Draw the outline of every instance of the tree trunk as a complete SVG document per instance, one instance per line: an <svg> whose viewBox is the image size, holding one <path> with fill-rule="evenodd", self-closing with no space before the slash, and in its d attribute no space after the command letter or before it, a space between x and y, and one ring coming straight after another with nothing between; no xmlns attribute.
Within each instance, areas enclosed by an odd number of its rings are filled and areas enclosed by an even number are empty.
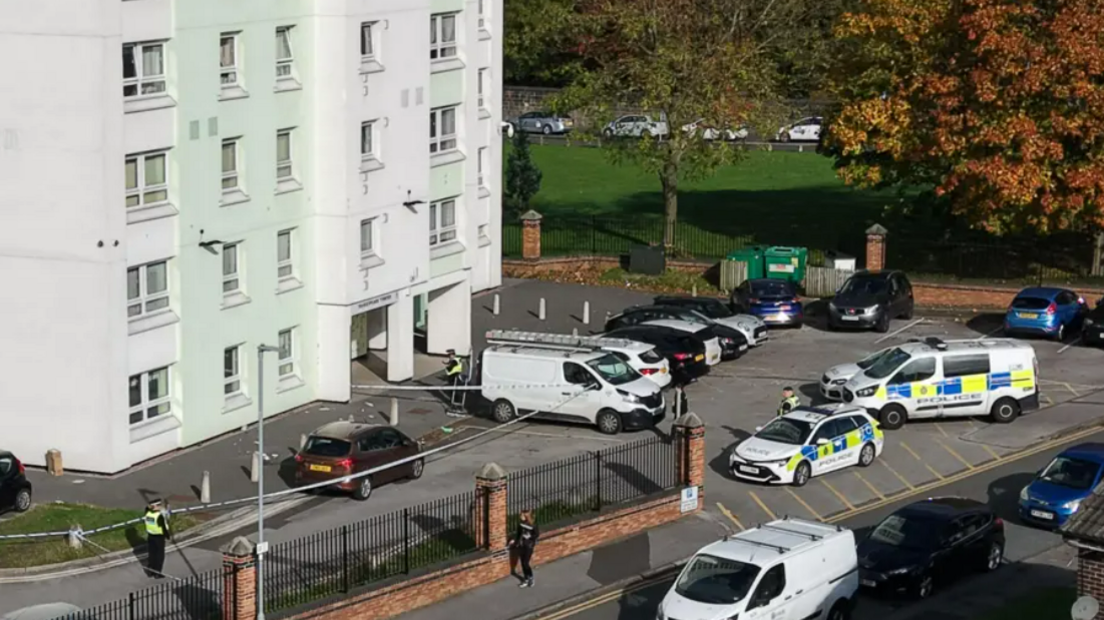
<svg viewBox="0 0 1104 620"><path fill-rule="evenodd" d="M678 183L677 166L672 162L667 162L659 174L663 193L665 221L663 242L665 250L670 254L670 250L674 247L678 207L677 187Z"/></svg>

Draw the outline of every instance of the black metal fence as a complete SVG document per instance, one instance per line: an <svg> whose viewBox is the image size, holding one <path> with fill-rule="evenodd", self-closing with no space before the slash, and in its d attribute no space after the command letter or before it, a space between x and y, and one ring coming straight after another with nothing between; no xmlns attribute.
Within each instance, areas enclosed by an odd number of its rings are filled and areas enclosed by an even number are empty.
<svg viewBox="0 0 1104 620"><path fill-rule="evenodd" d="M475 493L470 491L339 527L273 546L264 558L265 611L276 612L305 604L366 585L450 560L477 550L476 529L480 524L473 522Z"/></svg>
<svg viewBox="0 0 1104 620"><path fill-rule="evenodd" d="M1093 263L1095 250L1093 240L1088 237L1069 236L1035 239L959 241L951 240L930 240L890 236L887 242L887 266L909 272L913 277L942 276L965 280L1003 281L1024 284L1063 283L1083 282L1098 278L1099 271L1094 275Z"/></svg>
<svg viewBox="0 0 1104 620"><path fill-rule="evenodd" d="M640 500L665 493L681 485L683 481L678 480L675 440L667 437L653 436L598 451L585 453L563 460L537 466L511 474L508 479L507 501L508 527L511 534L521 510L532 510L538 523L544 528L599 512L604 508Z"/></svg>
<svg viewBox="0 0 1104 620"><path fill-rule="evenodd" d="M234 587L233 570L221 568L182 579L166 581L145 589L131 593L125 598L87 609L64 617L64 620L223 620L224 587Z"/></svg>

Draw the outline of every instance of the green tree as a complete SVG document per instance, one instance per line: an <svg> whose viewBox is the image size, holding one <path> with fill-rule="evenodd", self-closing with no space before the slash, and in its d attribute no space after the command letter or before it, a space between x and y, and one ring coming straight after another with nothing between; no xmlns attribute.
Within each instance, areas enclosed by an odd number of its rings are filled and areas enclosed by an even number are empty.
<svg viewBox="0 0 1104 620"><path fill-rule="evenodd" d="M504 7L504 82L508 84L535 86L563 86L579 69L578 40L574 38L569 26L575 15L577 0L508 0Z"/></svg>
<svg viewBox="0 0 1104 620"><path fill-rule="evenodd" d="M517 131L514 136L511 149L508 155L505 173L506 195L511 206L520 211L528 210L531 199L540 191L542 176L541 171L532 159L528 133L521 131Z"/></svg>

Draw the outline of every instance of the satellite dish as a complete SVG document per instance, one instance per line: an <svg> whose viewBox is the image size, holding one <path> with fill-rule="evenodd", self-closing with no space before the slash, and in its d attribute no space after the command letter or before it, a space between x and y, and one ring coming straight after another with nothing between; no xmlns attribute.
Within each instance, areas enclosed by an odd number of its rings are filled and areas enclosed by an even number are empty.
<svg viewBox="0 0 1104 620"><path fill-rule="evenodd" d="M1099 605L1096 599L1090 595L1086 595L1078 598L1072 606L1071 613L1072 620L1093 620L1096 616L1099 610Z"/></svg>

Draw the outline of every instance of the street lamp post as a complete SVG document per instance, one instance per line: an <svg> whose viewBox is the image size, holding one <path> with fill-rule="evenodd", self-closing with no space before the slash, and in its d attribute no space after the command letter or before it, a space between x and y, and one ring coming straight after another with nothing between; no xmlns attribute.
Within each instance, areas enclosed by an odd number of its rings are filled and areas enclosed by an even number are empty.
<svg viewBox="0 0 1104 620"><path fill-rule="evenodd" d="M264 576L263 569L263 556L267 549L267 545L264 540L264 462L265 458L264 445L264 353L278 352L280 348L262 344L258 347L258 391L257 398L258 402L257 415L258 450L259 454L258 463L258 532L256 550L256 570L257 620L265 620Z"/></svg>

